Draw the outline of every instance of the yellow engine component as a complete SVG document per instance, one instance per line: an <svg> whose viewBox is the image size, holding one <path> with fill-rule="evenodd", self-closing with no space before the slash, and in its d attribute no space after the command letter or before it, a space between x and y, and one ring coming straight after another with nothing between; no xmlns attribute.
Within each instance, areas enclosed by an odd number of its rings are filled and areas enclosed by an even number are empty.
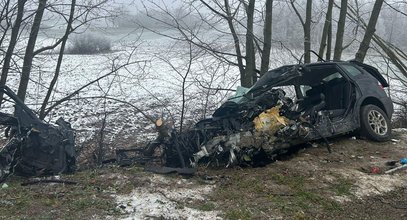
<svg viewBox="0 0 407 220"><path fill-rule="evenodd" d="M281 106L276 106L263 112L253 120L253 122L255 126L256 131L260 132L264 132L272 134L274 134L281 128L287 125L288 123L288 119L283 116L280 116L279 112Z"/></svg>

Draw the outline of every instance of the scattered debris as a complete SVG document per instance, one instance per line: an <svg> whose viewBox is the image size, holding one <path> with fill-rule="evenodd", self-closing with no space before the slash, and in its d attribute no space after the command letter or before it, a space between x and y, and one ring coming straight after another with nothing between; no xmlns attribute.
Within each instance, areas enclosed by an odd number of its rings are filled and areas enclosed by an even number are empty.
<svg viewBox="0 0 407 220"><path fill-rule="evenodd" d="M407 164L406 164L399 166L395 168L385 171L386 174L390 174L400 170L405 169L407 168Z"/></svg>
<svg viewBox="0 0 407 220"><path fill-rule="evenodd" d="M7 185L9 184L4 183L3 183L1 187L3 189L10 187Z"/></svg>
<svg viewBox="0 0 407 220"><path fill-rule="evenodd" d="M394 160L392 161L388 161L384 164L387 166L396 166L396 165L398 161Z"/></svg>
<svg viewBox="0 0 407 220"><path fill-rule="evenodd" d="M25 176L40 176L53 175L64 172L73 172L75 169L75 156L74 133L69 123L60 118L56 121L57 126L51 125L39 119L34 112L25 105L9 87L0 87L0 91L8 96L13 102L15 109L14 115L12 115L0 112L0 125L7 126L6 135L9 139L7 143L0 151L0 182L4 181L10 174Z"/></svg>
<svg viewBox="0 0 407 220"><path fill-rule="evenodd" d="M391 139L391 141L395 143L399 143L401 141L397 139Z"/></svg>
<svg viewBox="0 0 407 220"><path fill-rule="evenodd" d="M381 173L381 169L378 167L371 167L370 173L371 172L373 174L380 174Z"/></svg>

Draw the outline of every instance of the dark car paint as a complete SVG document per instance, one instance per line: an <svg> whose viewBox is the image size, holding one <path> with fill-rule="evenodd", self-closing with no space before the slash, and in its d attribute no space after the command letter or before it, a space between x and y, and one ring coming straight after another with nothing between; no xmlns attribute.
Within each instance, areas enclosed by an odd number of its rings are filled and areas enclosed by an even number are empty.
<svg viewBox="0 0 407 220"><path fill-rule="evenodd" d="M362 74L357 76L353 76L349 74L349 76L354 83L356 88L358 88L360 95L357 99L355 107L359 110L362 104L366 99L370 99L379 101L383 106L378 106L386 113L389 118L391 118L394 111L393 103L391 99L388 97L383 88L390 86L387 82L382 76L376 74L380 74L377 69L366 64L363 64L363 68L361 63L349 62L352 64L362 72ZM377 73L372 74L373 69ZM371 71L366 71L369 67Z"/></svg>
<svg viewBox="0 0 407 220"><path fill-rule="evenodd" d="M331 66L335 66L343 77L351 83L353 90L353 96L351 99L351 105L344 116L335 120L321 120L316 122L315 126L321 135L315 133L309 136L309 140L321 138L320 136L329 137L347 133L360 128L360 110L363 104L374 104L383 109L390 119L394 110L392 101L386 94L381 86L386 87L390 85L387 82L381 75L377 69L369 65L353 61L348 62L344 61L340 61L338 62L324 62L299 65L287 65L267 72L251 89L252 92L266 86L270 88L275 86L282 85L297 77L302 76L301 72L308 71L310 67ZM346 65L350 65L358 69L361 73L360 75L354 76L341 66L342 64Z"/></svg>
<svg viewBox="0 0 407 220"><path fill-rule="evenodd" d="M377 68L371 66L366 64L355 61L350 61L350 63L355 64L356 64L356 66L360 67L365 71L372 75L374 77L380 82L383 87L388 87L389 85L388 83L380 73Z"/></svg>

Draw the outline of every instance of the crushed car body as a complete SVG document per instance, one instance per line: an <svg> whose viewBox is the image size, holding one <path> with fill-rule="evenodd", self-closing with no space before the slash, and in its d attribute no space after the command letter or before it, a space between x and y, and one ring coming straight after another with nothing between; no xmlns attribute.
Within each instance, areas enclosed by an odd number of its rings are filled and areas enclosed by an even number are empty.
<svg viewBox="0 0 407 220"><path fill-rule="evenodd" d="M393 105L391 100L386 94L383 88L389 86L377 69L369 65L352 61L342 62L322 62L307 64L289 65L268 71L250 88L238 88L236 94L223 104L213 113L212 117L198 122L191 130L180 133L175 131L159 132L158 138L147 146L144 151L144 156L151 156L157 147L162 147L166 167L195 167L200 163L230 166L237 165L248 165L257 166L274 160L276 156L286 152L292 146L311 141L322 139L327 143L326 138L360 130L361 135L376 141L385 141L389 139L391 134L390 119L393 113Z"/></svg>
<svg viewBox="0 0 407 220"><path fill-rule="evenodd" d="M0 92L6 94L9 99L5 99L14 103L14 115L0 112L0 125L6 126L5 135L8 139L6 144L1 148L0 155L0 182L5 180L10 174L25 176L39 176L54 175L65 172L71 172L75 170L75 152L74 133L70 125L61 118L56 121L56 125L51 125L39 119L35 113L24 104L10 88L5 86L0 88Z"/></svg>

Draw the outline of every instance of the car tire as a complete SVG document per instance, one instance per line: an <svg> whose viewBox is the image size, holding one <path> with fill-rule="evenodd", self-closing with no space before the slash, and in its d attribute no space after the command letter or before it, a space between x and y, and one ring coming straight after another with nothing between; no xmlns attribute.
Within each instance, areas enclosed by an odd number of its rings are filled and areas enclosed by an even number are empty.
<svg viewBox="0 0 407 220"><path fill-rule="evenodd" d="M391 134L391 124L390 120L385 112L380 108L378 106L369 104L361 107L360 116L361 131L361 135L374 141L382 142L390 140Z"/></svg>

